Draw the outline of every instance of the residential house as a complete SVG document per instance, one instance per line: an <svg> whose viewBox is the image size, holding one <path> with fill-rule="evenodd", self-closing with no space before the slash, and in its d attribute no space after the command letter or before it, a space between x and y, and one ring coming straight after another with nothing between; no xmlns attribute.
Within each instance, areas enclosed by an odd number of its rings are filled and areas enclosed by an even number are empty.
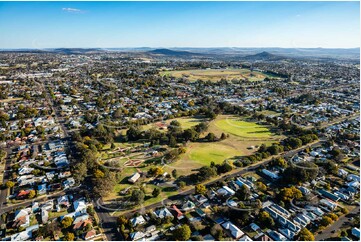
<svg viewBox="0 0 361 242"><path fill-rule="evenodd" d="M143 224L146 222L143 216L141 214L140 216L132 218L131 220L130 218L130 221L133 227L137 227L135 226Z"/></svg>
<svg viewBox="0 0 361 242"><path fill-rule="evenodd" d="M157 210L153 213L157 216L155 217L157 217L162 219L166 217L173 217L173 216L170 211L166 208L162 208Z"/></svg>
<svg viewBox="0 0 361 242"><path fill-rule="evenodd" d="M229 222L226 222L220 225L229 232L234 239L238 239L242 237L244 234L244 232L242 231L236 226L232 223L228 221Z"/></svg>

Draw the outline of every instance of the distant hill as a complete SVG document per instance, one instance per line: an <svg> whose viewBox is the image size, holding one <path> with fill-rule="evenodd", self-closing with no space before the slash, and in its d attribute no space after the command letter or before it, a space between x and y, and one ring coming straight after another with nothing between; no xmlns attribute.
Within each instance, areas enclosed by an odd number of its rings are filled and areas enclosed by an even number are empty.
<svg viewBox="0 0 361 242"><path fill-rule="evenodd" d="M201 55L203 54L194 53L186 51L178 51L167 49L157 49L149 51L146 53L152 54L168 56L176 56L180 57L189 56Z"/></svg>
<svg viewBox="0 0 361 242"><path fill-rule="evenodd" d="M252 55L248 55L243 58L247 60L251 60L255 61L257 60L268 61L276 61L286 59L286 57L281 56L269 53L270 52L263 51L263 52L256 54Z"/></svg>
<svg viewBox="0 0 361 242"><path fill-rule="evenodd" d="M66 54L80 54L95 53L104 52L104 50L97 48L56 48L58 49L53 49L49 51L59 53Z"/></svg>

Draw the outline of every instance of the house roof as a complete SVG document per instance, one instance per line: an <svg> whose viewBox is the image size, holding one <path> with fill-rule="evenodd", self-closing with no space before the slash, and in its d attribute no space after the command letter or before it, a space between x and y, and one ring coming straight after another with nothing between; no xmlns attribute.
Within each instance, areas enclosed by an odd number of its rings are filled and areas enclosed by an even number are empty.
<svg viewBox="0 0 361 242"><path fill-rule="evenodd" d="M145 223L145 220L143 216L141 215L137 217L135 217L130 220L133 225L133 226L137 226L136 225Z"/></svg>
<svg viewBox="0 0 361 242"><path fill-rule="evenodd" d="M84 235L85 240L86 239L88 239L94 237L96 235L96 231L93 229L89 231Z"/></svg>
<svg viewBox="0 0 361 242"><path fill-rule="evenodd" d="M222 227L227 230L231 233L232 237L237 239L244 235L244 232L242 231L236 226L232 223L230 222L226 222L222 224Z"/></svg>
<svg viewBox="0 0 361 242"><path fill-rule="evenodd" d="M172 208L176 211L177 215L177 217L179 217L183 216L183 213L178 209L176 205L173 205Z"/></svg>
<svg viewBox="0 0 361 242"><path fill-rule="evenodd" d="M167 208L161 208L163 209L158 209L158 210L154 212L157 217L162 218L169 216L173 216Z"/></svg>

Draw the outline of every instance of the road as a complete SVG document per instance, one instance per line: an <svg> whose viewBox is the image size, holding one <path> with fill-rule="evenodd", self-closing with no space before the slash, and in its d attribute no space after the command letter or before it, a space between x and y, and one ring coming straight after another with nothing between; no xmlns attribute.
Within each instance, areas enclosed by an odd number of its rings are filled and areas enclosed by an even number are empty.
<svg viewBox="0 0 361 242"><path fill-rule="evenodd" d="M316 241L320 241L332 238L333 237L335 237L335 239L339 237L339 235L338 233L342 226L347 222L349 218L356 216L360 214L360 206L357 206L357 207L350 211L349 214L340 216L338 220L336 221L331 225L322 231L322 233L316 235L315 238ZM332 231L337 231L334 233L332 233Z"/></svg>
<svg viewBox="0 0 361 242"><path fill-rule="evenodd" d="M117 232L116 227L117 229L116 222L116 217L111 216L108 211L98 206L95 200L93 200L92 203L95 210L100 220L99 223L103 231L103 233L106 237L108 241L111 241L124 240L121 235Z"/></svg>

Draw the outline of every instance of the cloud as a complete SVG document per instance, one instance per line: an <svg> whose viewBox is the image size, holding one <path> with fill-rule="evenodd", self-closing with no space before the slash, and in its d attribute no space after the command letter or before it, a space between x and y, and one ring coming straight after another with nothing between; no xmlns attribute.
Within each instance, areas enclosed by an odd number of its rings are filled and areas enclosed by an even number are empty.
<svg viewBox="0 0 361 242"><path fill-rule="evenodd" d="M301 17L303 15L297 14L296 17Z"/></svg>
<svg viewBox="0 0 361 242"><path fill-rule="evenodd" d="M79 9L73 8L62 8L62 12L63 11L71 13L84 13L84 11Z"/></svg>

